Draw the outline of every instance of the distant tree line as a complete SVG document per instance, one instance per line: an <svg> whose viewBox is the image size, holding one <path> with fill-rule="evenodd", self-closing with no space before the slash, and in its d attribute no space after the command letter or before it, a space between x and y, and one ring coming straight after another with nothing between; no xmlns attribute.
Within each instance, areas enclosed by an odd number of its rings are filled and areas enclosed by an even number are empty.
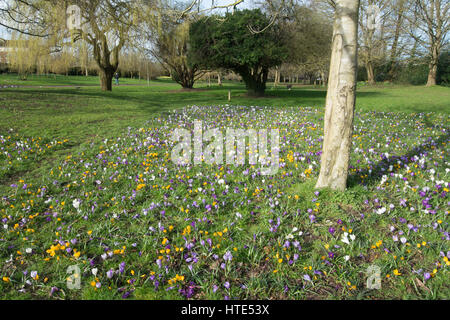
<svg viewBox="0 0 450 320"><path fill-rule="evenodd" d="M90 0L63 1L52 0L0 0L0 24L13 31L9 42L8 64L0 65L1 70L17 72L24 80L30 73L47 74L70 74L99 75L103 90L111 90L112 76L118 70L122 76L149 79L159 75L168 75L184 88L192 88L197 80L216 81L219 86L224 75L233 75L244 81L251 94L263 94L268 80L275 87L283 83L328 84L334 13L333 1L319 0L309 1L267 0L262 2L256 10L241 10L233 7L234 1L224 7L228 13L214 14L188 3L163 1ZM449 47L448 40L450 5L445 0L360 0L358 24L358 80L373 84L386 81L412 84L449 84ZM77 10L70 9L73 4L77 5Z"/></svg>

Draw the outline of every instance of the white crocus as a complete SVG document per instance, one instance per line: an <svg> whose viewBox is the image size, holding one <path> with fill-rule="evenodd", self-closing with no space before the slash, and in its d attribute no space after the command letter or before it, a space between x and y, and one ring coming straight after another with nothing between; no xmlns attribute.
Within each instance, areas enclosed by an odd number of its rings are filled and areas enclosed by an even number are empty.
<svg viewBox="0 0 450 320"><path fill-rule="evenodd" d="M81 203L78 199L74 199L76 200L73 200L73 206L76 210L80 210L79 209Z"/></svg>
<svg viewBox="0 0 450 320"><path fill-rule="evenodd" d="M349 233L345 232L342 237L341 241L347 244L350 244L350 242L348 238L348 234Z"/></svg>
<svg viewBox="0 0 450 320"><path fill-rule="evenodd" d="M352 234L353 235L349 235L349 233L345 232L342 236L342 237L341 241L347 244L350 244L350 242L351 241L349 240L354 241L356 238L356 236ZM349 239L350 236L350 240Z"/></svg>

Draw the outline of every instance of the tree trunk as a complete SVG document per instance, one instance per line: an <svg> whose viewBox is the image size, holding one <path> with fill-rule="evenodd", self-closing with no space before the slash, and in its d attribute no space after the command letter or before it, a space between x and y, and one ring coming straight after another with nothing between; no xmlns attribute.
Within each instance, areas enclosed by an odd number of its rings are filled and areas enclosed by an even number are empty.
<svg viewBox="0 0 450 320"><path fill-rule="evenodd" d="M437 83L436 79L437 75L437 63L433 62L429 64L429 71L428 78L426 86L428 87L436 85Z"/></svg>
<svg viewBox="0 0 450 320"><path fill-rule="evenodd" d="M358 18L359 0L335 0L336 5L335 18L333 30L332 53L330 67L330 72L324 121L324 138L320 174L315 188L327 187L337 190L346 190L353 128L354 110L356 98L357 51Z"/></svg>
<svg viewBox="0 0 450 320"><path fill-rule="evenodd" d="M275 71L274 87L275 88L277 88L277 86L279 82L279 77L278 66Z"/></svg>
<svg viewBox="0 0 450 320"><path fill-rule="evenodd" d="M102 91L112 91L112 81L114 74L115 70L111 69L99 69L99 73L101 86Z"/></svg>
<svg viewBox="0 0 450 320"><path fill-rule="evenodd" d="M251 79L246 83L247 87L247 94L250 96L254 96L256 97L263 96L265 92L265 82L264 84L254 79Z"/></svg>
<svg viewBox="0 0 450 320"><path fill-rule="evenodd" d="M246 84L247 94L250 96L264 96L268 74L268 69L264 68L260 72L252 71L248 70L241 72L241 76Z"/></svg>
<svg viewBox="0 0 450 320"><path fill-rule="evenodd" d="M396 63L398 55L398 44L400 36L401 29L405 6L405 2L404 0L400 0L398 3L396 24L395 27L394 37L391 49L388 76L391 82L395 77L396 69Z"/></svg>
<svg viewBox="0 0 450 320"><path fill-rule="evenodd" d="M176 82L181 85L183 89L192 89L194 85L196 78L197 69L195 67L191 68L186 65L181 65L183 66L176 66L172 69L170 71L171 77L172 75L172 80ZM208 80L209 78L209 73L208 75Z"/></svg>
<svg viewBox="0 0 450 320"><path fill-rule="evenodd" d="M218 74L218 85L221 86L222 86L222 77L220 71Z"/></svg>
<svg viewBox="0 0 450 320"><path fill-rule="evenodd" d="M149 86L150 82L149 68L148 63L147 61L146 66L146 72L147 82L147 86Z"/></svg>
<svg viewBox="0 0 450 320"><path fill-rule="evenodd" d="M325 86L326 84L326 77L325 72L321 71L321 80L322 86Z"/></svg>
<svg viewBox="0 0 450 320"><path fill-rule="evenodd" d="M436 44L432 49L432 54L431 59L429 65L429 69L428 80L426 85L427 87L436 85L437 83L436 79L437 77L437 71L439 58L439 54Z"/></svg>
<svg viewBox="0 0 450 320"><path fill-rule="evenodd" d="M437 65L435 64L431 65L430 63L430 70L428 76L428 78L426 86L428 87L433 86L437 84L436 80L437 70Z"/></svg>
<svg viewBox="0 0 450 320"><path fill-rule="evenodd" d="M366 63L366 68L368 80L368 84L373 85L375 84L375 80L374 69L373 64L371 62L367 62L369 63Z"/></svg>

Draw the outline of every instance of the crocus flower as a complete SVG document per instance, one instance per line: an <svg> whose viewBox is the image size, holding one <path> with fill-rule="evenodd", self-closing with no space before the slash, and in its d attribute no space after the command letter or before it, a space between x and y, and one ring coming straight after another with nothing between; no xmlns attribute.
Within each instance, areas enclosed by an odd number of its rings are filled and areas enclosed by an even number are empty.
<svg viewBox="0 0 450 320"><path fill-rule="evenodd" d="M233 257L230 251L227 251L223 257L224 260L227 261L232 261Z"/></svg>
<svg viewBox="0 0 450 320"><path fill-rule="evenodd" d="M122 275L124 273L125 269L125 262L121 262L123 263L120 263L119 267L119 271Z"/></svg>
<svg viewBox="0 0 450 320"><path fill-rule="evenodd" d="M110 279L112 278L114 274L114 270L112 269L110 269L107 273L107 278Z"/></svg>

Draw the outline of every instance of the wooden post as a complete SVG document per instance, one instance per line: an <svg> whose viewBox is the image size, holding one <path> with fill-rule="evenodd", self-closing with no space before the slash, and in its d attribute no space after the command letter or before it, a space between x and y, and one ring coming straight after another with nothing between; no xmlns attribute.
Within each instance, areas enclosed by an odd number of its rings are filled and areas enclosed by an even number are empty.
<svg viewBox="0 0 450 320"><path fill-rule="evenodd" d="M231 90L229 90L228 93L228 101L231 102Z"/></svg>
<svg viewBox="0 0 450 320"><path fill-rule="evenodd" d="M147 86L151 85L150 84L149 69L149 65L147 60L146 64L146 68L147 80Z"/></svg>

